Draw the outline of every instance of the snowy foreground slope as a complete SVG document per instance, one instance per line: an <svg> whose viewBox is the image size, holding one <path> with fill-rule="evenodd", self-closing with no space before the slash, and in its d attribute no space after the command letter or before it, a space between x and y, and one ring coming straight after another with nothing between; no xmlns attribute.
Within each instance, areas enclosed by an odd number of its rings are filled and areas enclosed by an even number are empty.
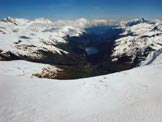
<svg viewBox="0 0 162 122"><path fill-rule="evenodd" d="M21 60L17 60L15 61L0 61L0 70L1 68L0 73L2 75L8 75L20 77L24 77L33 78L35 73L39 73L41 71L45 68L47 67L47 68L51 66L52 65L37 63L35 63ZM52 66L53 68L53 72L58 73L56 72L62 70L56 67L54 69L54 66Z"/></svg>
<svg viewBox="0 0 162 122"><path fill-rule="evenodd" d="M161 56L160 56L155 59L155 63L130 70L118 73L102 76L84 79L76 80L54 80L40 79L26 78L16 77L10 76L0 75L0 122L161 122L162 120L162 69L162 65L160 60Z"/></svg>

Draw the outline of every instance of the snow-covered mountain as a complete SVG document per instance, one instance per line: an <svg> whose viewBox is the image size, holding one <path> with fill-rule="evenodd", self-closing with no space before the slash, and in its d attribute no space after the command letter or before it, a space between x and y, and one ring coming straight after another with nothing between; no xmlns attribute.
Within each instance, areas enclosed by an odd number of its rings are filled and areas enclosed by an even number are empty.
<svg viewBox="0 0 162 122"><path fill-rule="evenodd" d="M34 70L36 74L45 70L42 68L48 69L48 65L38 64L34 64L29 62L27 63L26 61L39 62L37 63L53 64L57 65L62 64L68 65L77 63L77 58L72 54L66 50L66 46L64 46L65 48L64 49L58 46L63 45L68 45L68 42L64 39L67 35L72 36L77 36L83 32L79 29L69 25L65 25L60 27L57 27L55 23L49 20L44 18L40 18L33 20L21 19L8 17L3 19L0 22L0 51L1 69L5 69L10 74L15 74L15 72L18 71L16 74L20 75L24 74L24 76L28 75L28 73L27 74L21 73L19 72L28 72L28 70L26 69L31 69L30 75L32 76L33 70L33 66L38 67L39 71L38 70ZM18 62L17 61L13 61L11 60L27 60ZM12 62L1 62L3 61L12 61ZM55 68L49 68L54 71ZM18 64L25 65L23 66L19 66ZM6 67L3 67L5 63ZM50 66L53 67L55 66ZM10 71L11 68L11 73Z"/></svg>
<svg viewBox="0 0 162 122"><path fill-rule="evenodd" d="M55 63L65 63L69 64L74 62L75 61L70 61L73 57L72 58L71 53L66 50L59 47L58 45L67 45L67 41L63 38L67 35L72 36L76 36L82 33L82 30L80 30L71 26L68 26L56 27L54 23L49 20L42 18L36 19L31 21L29 20L24 19L20 19L8 17L9 18L5 18L0 21L0 51L1 49L0 58L2 60L10 60L19 59L32 61L41 62L45 59L44 58L49 59L49 63L56 61ZM53 60L56 59L58 60Z"/></svg>
<svg viewBox="0 0 162 122"><path fill-rule="evenodd" d="M157 20L151 21L143 19L138 19L127 21L122 21L118 23L114 20L106 20L102 19L98 20L88 20L83 18L75 20L67 20L51 21L44 18L40 18L33 20L21 19L9 17L0 20L0 51L1 69L4 69L3 64L9 65L6 69L12 69L13 73L14 74L15 65L19 69L17 62L11 60L21 60L21 64L29 66L29 68L34 65L32 62L37 63L36 65L39 66L40 65L39 71L33 73L31 69L31 77L34 74L39 77L54 78L55 74L55 68L61 75L65 70L68 75L70 74L69 68L73 72L82 72L84 77L89 76L93 76L105 73L111 73L128 69L138 65L142 65L146 64L146 60L151 59L149 58L162 48L162 20ZM63 77L67 77L67 74L64 74ZM11 62L1 62L3 61L13 61ZM77 74L71 74L79 77ZM26 61L30 61L27 65ZM9 67L9 66L13 65L13 68ZM23 73L18 73L19 76ZM47 74L51 73L50 77ZM86 56L91 54L93 56ZM25 73L24 69L21 70ZM95 61L95 65L90 63L94 63ZM44 63L43 65L38 63ZM102 69L99 67L103 67Z"/></svg>
<svg viewBox="0 0 162 122"><path fill-rule="evenodd" d="M88 27L90 27L100 25L111 25L116 21L112 20L87 20L83 18L75 20L65 20L55 21L53 22L49 20L44 18L40 18L33 20L22 19L16 18L9 17L2 19L0 22L0 60L3 61L19 60L23 60L41 63L56 65L76 65L84 63L86 59L83 59L83 57L77 56L74 51L71 50L75 47L71 47L71 46L67 40L67 38L72 37L78 37L84 33L86 33L84 29ZM84 51L84 48L82 52L86 51L86 46Z"/></svg>
<svg viewBox="0 0 162 122"><path fill-rule="evenodd" d="M67 43L67 41L63 38L68 35L71 36L78 36L84 32L84 28L88 26L88 27L98 25L108 25L113 23L114 21L113 20L109 21L103 20L95 20L91 21L81 18L83 19L79 19L72 21L59 21L53 22L49 20L44 18L40 18L33 20L21 19L8 17L3 19L0 22L0 30L1 46L0 48L2 53L9 51L13 53L17 56L23 55L24 56L29 56L34 59L36 54L40 57L38 50L49 51L53 53L56 53L60 55L64 54L68 54L69 52L57 47L56 45L60 43Z"/></svg>
<svg viewBox="0 0 162 122"><path fill-rule="evenodd" d="M119 35L122 36L116 40L115 41L115 47L112 56L114 61L122 60L122 59L126 61L135 63L139 64L146 59L147 59L147 56L156 51L161 49L162 47L162 30L161 26L162 26L162 20L150 21L143 19L141 20L136 20L124 22L122 22L119 24L119 28L121 28L125 31Z"/></svg>

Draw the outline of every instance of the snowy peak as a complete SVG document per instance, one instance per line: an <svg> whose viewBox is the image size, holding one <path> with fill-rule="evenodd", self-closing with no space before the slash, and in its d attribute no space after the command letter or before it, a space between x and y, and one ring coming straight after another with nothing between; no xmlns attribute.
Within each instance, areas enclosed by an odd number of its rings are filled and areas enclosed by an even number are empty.
<svg viewBox="0 0 162 122"><path fill-rule="evenodd" d="M130 21L125 25L127 26L131 26L136 25L142 23L151 23L149 21L143 18L141 19L137 19Z"/></svg>
<svg viewBox="0 0 162 122"><path fill-rule="evenodd" d="M4 18L0 21L5 22L15 23L15 18L9 17L5 18Z"/></svg>
<svg viewBox="0 0 162 122"><path fill-rule="evenodd" d="M143 23L148 23L149 24L154 23L150 21L143 18L141 19L136 19L128 21L121 21L119 25L122 26L126 27L130 27L136 25Z"/></svg>
<svg viewBox="0 0 162 122"><path fill-rule="evenodd" d="M34 20L34 22L39 23L48 23L48 24L52 23L52 21L48 19L44 18L38 18Z"/></svg>
<svg viewBox="0 0 162 122"><path fill-rule="evenodd" d="M6 18L1 19L0 23L1 22L10 23L11 24L18 25L22 25L30 21L26 19L15 18L9 17L8 17Z"/></svg>

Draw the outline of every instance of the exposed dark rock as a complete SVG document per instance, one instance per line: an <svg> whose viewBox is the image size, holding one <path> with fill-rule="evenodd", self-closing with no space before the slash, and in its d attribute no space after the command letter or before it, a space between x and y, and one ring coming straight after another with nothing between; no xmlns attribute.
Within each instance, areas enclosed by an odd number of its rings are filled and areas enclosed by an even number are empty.
<svg viewBox="0 0 162 122"><path fill-rule="evenodd" d="M43 68L41 73L37 73L32 75L40 78L45 78L56 79L57 78L59 73L64 71L60 70L62 69L56 69L56 67L51 65L52 66L49 66L45 68Z"/></svg>
<svg viewBox="0 0 162 122"><path fill-rule="evenodd" d="M134 66L138 66L140 63L141 62L145 60L146 58L150 53L150 52L155 51L155 50L150 47L147 47L144 51L138 50L136 54L136 59L135 57L133 64L134 62Z"/></svg>
<svg viewBox="0 0 162 122"><path fill-rule="evenodd" d="M62 65L58 66L57 65L56 67L60 69L56 71L55 67L56 66L51 66L48 67L43 69L41 73L32 74L35 76L41 78L59 79L76 79L81 78L88 77L92 76L92 70L91 72L92 68L91 67L79 66L67 66Z"/></svg>
<svg viewBox="0 0 162 122"><path fill-rule="evenodd" d="M14 42L14 44L18 44L22 42L22 40L18 40L18 42Z"/></svg>
<svg viewBox="0 0 162 122"><path fill-rule="evenodd" d="M0 53L1 60L5 61L18 60L20 59L20 57L16 55L9 51L8 52Z"/></svg>
<svg viewBox="0 0 162 122"><path fill-rule="evenodd" d="M24 36L20 36L21 39L32 39L30 37Z"/></svg>
<svg viewBox="0 0 162 122"><path fill-rule="evenodd" d="M15 45L16 48L20 50L26 51L30 51L32 49L37 47L33 45L22 44L18 44L21 43L21 40L20 40L17 42L14 43L18 45Z"/></svg>
<svg viewBox="0 0 162 122"><path fill-rule="evenodd" d="M122 56L118 58L118 63L120 64L124 63L128 63L132 62L132 56L130 56L122 55Z"/></svg>
<svg viewBox="0 0 162 122"><path fill-rule="evenodd" d="M0 30L0 33L5 34L6 34L4 31Z"/></svg>
<svg viewBox="0 0 162 122"><path fill-rule="evenodd" d="M0 55L3 51L2 48L1 50L0 48Z"/></svg>

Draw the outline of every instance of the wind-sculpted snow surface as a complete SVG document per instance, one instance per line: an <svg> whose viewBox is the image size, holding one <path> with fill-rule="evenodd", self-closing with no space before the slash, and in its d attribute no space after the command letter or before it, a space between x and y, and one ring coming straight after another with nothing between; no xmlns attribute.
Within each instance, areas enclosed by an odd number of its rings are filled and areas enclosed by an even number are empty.
<svg viewBox="0 0 162 122"><path fill-rule="evenodd" d="M57 80L29 79L27 78L13 77L5 75L0 75L0 117L1 122L56 122L162 122L162 115L161 117L162 110L162 69L162 64L155 64L148 66L137 68L127 71L103 76L84 79L76 80L61 81Z"/></svg>

